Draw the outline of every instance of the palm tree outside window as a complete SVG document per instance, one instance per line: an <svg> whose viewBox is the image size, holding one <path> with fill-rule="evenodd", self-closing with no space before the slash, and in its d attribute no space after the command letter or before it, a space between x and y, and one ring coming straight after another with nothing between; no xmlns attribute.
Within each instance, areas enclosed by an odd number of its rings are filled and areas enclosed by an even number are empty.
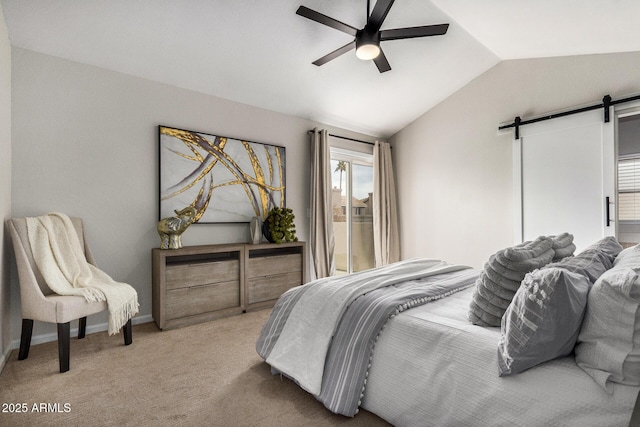
<svg viewBox="0 0 640 427"><path fill-rule="evenodd" d="M335 170L333 171L335 172L339 172L340 176L339 181L339 189L342 190L343 174L347 169L347 162L342 160L338 161L337 160L337 165Z"/></svg>

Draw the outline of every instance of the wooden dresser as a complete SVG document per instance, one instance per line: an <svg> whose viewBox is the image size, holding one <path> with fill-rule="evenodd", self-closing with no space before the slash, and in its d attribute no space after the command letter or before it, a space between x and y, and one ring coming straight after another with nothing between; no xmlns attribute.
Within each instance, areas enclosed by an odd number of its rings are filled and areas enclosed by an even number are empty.
<svg viewBox="0 0 640 427"><path fill-rule="evenodd" d="M160 329L169 329L210 320L220 317L241 313L249 310L272 306L280 295L289 288L303 284L305 279L305 271L306 247L303 241L278 244L237 244L193 246L175 250L162 250L156 247L152 251L152 265L153 294L152 311L154 320Z"/></svg>

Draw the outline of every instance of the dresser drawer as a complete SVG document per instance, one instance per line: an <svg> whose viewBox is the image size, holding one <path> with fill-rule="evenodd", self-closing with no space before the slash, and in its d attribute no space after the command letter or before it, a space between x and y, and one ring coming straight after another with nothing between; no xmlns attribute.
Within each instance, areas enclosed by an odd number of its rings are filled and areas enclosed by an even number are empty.
<svg viewBox="0 0 640 427"><path fill-rule="evenodd" d="M304 283L306 251L304 242L288 242L281 244L262 243L258 244L228 244L191 246L173 250L152 249L152 313L154 320L160 329L165 330L181 327L271 306L286 290Z"/></svg>
<svg viewBox="0 0 640 427"><path fill-rule="evenodd" d="M167 319L172 319L232 308L241 306L240 281L230 281L206 285L171 290L167 290L165 312Z"/></svg>
<svg viewBox="0 0 640 427"><path fill-rule="evenodd" d="M275 275L250 278L247 282L248 304L252 304L279 298L282 293L293 287L301 285L303 280L301 271L295 271L288 273Z"/></svg>
<svg viewBox="0 0 640 427"><path fill-rule="evenodd" d="M248 264L247 275L248 279L259 277L271 276L293 272L301 272L302 268L302 255L298 253L296 254L278 255L274 256L249 258Z"/></svg>
<svg viewBox="0 0 640 427"><path fill-rule="evenodd" d="M189 263L169 264L166 268L166 289L168 290L233 281L239 281L240 277L240 260L229 260L227 261L211 262Z"/></svg>

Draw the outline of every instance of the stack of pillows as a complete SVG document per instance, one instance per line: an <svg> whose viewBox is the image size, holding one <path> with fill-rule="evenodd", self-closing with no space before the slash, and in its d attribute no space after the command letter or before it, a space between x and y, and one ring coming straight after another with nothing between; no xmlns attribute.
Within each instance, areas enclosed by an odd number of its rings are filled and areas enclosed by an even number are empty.
<svg viewBox="0 0 640 427"><path fill-rule="evenodd" d="M572 235L566 234L553 237L541 237L533 241L499 252L490 258L476 284L476 290L470 307L469 318L473 323L484 326L501 326L501 336L498 346L497 356L500 376L513 375L552 359L567 356L574 352L576 363L606 390L611 391L611 382L640 386L640 245L624 250L614 237L605 237L575 256L562 257L574 249ZM523 277L517 288L513 289L518 277L517 272ZM524 271L526 266L534 267L528 272ZM501 305L505 307L500 315Z"/></svg>
<svg viewBox="0 0 640 427"><path fill-rule="evenodd" d="M476 289L470 306L469 319L472 323L482 326L500 326L502 317L513 299L527 273L543 267L553 261L557 261L569 256L572 256L576 248L573 242L573 236L567 232L557 236L546 237L542 236L533 241L502 250L493 255L486 264L476 284Z"/></svg>

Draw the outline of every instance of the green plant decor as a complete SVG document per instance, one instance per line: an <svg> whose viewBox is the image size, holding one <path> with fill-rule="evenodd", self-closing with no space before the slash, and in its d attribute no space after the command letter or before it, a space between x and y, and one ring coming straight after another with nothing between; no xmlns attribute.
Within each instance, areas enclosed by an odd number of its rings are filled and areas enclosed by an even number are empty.
<svg viewBox="0 0 640 427"><path fill-rule="evenodd" d="M281 208L275 207L269 211L264 224L265 226L264 234L268 241L274 243L293 242L298 241L294 222L295 216L290 208Z"/></svg>

